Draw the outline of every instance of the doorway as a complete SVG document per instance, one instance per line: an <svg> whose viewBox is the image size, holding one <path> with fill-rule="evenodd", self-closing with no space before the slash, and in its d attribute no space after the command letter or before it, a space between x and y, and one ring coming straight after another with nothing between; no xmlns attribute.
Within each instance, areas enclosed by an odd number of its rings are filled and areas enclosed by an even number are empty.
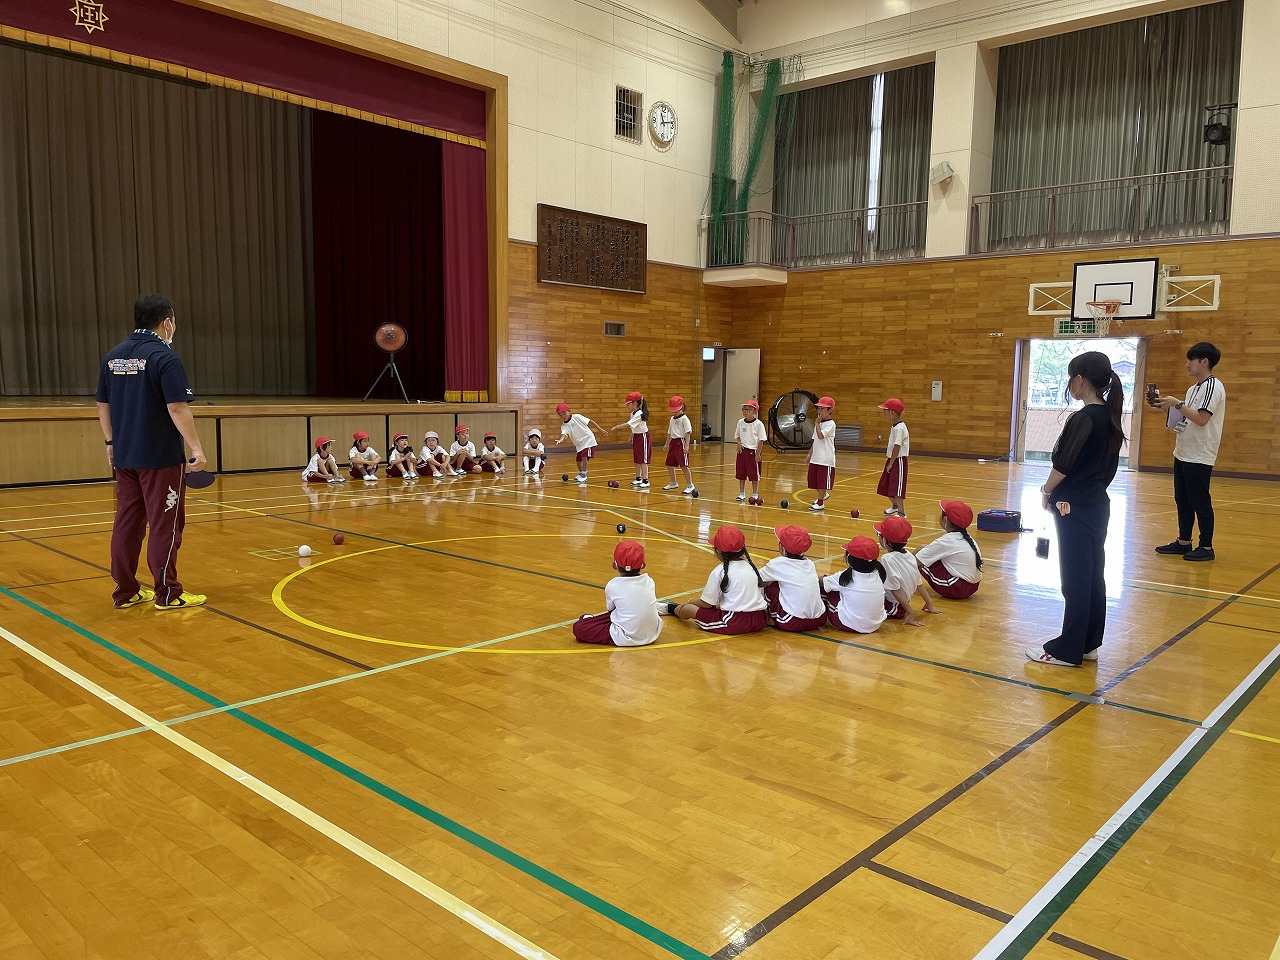
<svg viewBox="0 0 1280 960"><path fill-rule="evenodd" d="M705 441L721 441L733 435L742 402L748 399L759 400L759 376L761 353L760 349L725 348L718 347L702 347L703 386L700 436Z"/></svg>

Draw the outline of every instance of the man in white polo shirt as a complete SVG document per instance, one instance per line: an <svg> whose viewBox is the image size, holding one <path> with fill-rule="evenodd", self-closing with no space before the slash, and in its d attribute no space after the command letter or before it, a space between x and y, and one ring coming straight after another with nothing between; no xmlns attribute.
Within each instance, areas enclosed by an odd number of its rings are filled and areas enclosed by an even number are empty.
<svg viewBox="0 0 1280 960"><path fill-rule="evenodd" d="M1225 419L1226 390L1212 372L1222 354L1211 342L1197 342L1187 352L1186 370L1195 380L1183 399L1171 396L1160 397L1155 405L1169 412L1171 427L1177 431L1174 452L1174 494L1179 526L1178 539L1154 549L1157 554L1181 555L1185 561L1209 561L1215 558L1213 546L1214 515L1210 493L1210 478L1220 445ZM1191 538L1194 522L1199 524L1199 544L1193 550Z"/></svg>

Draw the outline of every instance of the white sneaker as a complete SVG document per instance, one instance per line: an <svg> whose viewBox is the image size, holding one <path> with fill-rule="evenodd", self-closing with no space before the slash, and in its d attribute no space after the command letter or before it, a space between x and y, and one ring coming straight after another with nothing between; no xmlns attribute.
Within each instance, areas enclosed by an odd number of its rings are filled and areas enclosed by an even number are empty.
<svg viewBox="0 0 1280 960"><path fill-rule="evenodd" d="M370 483L377 482L378 479L376 475L366 475L363 479L365 483Z"/></svg>
<svg viewBox="0 0 1280 960"><path fill-rule="evenodd" d="M338 483L343 483L347 482L347 478L343 477L338 477L337 480Z"/></svg>
<svg viewBox="0 0 1280 960"><path fill-rule="evenodd" d="M525 469L524 471L524 475L530 475L534 474L534 471L530 469Z"/></svg>
<svg viewBox="0 0 1280 960"><path fill-rule="evenodd" d="M643 480L637 485L637 489L642 490L649 490L651 486L649 481Z"/></svg>
<svg viewBox="0 0 1280 960"><path fill-rule="evenodd" d="M884 510L883 512L885 516L889 516L897 514L898 510L893 507Z"/></svg>
<svg viewBox="0 0 1280 960"><path fill-rule="evenodd" d="M686 495L690 495L695 492L696 488L692 485L683 488L682 493Z"/></svg>
<svg viewBox="0 0 1280 960"><path fill-rule="evenodd" d="M497 467L494 472L497 474L505 474L505 467Z"/></svg>
<svg viewBox="0 0 1280 960"><path fill-rule="evenodd" d="M747 498L745 493L741 493L734 499L740 503L745 502Z"/></svg>
<svg viewBox="0 0 1280 960"><path fill-rule="evenodd" d="M1077 665L1055 658L1048 653L1041 647L1029 647L1024 652L1026 657L1031 661L1046 664L1067 667L1077 667Z"/></svg>
<svg viewBox="0 0 1280 960"><path fill-rule="evenodd" d="M641 485L643 481L638 477L632 481L631 480L631 485L637 487Z"/></svg>
<svg viewBox="0 0 1280 960"><path fill-rule="evenodd" d="M825 504L816 502L810 505L809 510L812 511L817 512L825 510Z"/></svg>
<svg viewBox="0 0 1280 960"><path fill-rule="evenodd" d="M1098 661L1099 657L1098 649L1095 648L1094 650L1084 653L1082 659L1087 662L1094 662Z"/></svg>
<svg viewBox="0 0 1280 960"><path fill-rule="evenodd" d="M674 490L678 488L679 484L675 482L672 482L667 484L662 487L663 490Z"/></svg>
<svg viewBox="0 0 1280 960"><path fill-rule="evenodd" d="M585 485L587 482L587 476L580 474L574 477L574 482Z"/></svg>
<svg viewBox="0 0 1280 960"><path fill-rule="evenodd" d="M330 484L338 484L344 482L341 478L335 478L330 478L327 482Z"/></svg>

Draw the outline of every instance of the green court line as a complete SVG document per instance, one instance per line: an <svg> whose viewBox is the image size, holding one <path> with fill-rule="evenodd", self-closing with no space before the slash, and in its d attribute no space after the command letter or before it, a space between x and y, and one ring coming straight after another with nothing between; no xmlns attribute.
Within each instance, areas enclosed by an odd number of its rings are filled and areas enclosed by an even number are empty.
<svg viewBox="0 0 1280 960"><path fill-rule="evenodd" d="M311 745L227 703L160 667L42 606L0 585L0 593L201 701L221 709L230 716L436 826L667 951L683 960L712 960L707 955L528 859Z"/></svg>

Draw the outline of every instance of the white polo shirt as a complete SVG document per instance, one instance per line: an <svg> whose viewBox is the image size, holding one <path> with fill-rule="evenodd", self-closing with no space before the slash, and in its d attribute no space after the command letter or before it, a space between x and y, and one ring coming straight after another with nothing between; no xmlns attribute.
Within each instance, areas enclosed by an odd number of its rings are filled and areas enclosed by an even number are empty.
<svg viewBox="0 0 1280 960"><path fill-rule="evenodd" d="M771 559L760 570L761 578L766 582L777 582L779 586L779 603L784 611L800 619L813 619L823 615L825 608L815 564L810 559L778 556Z"/></svg>
<svg viewBox="0 0 1280 960"><path fill-rule="evenodd" d="M722 592L719 585L724 572L724 563L717 564L713 569L701 594L701 600L727 612L746 612L766 609L766 600L757 579L756 571L744 560L735 560L728 564L729 583L727 589Z"/></svg>
<svg viewBox="0 0 1280 960"><path fill-rule="evenodd" d="M327 461L333 469L336 476L336 461L332 455L326 458L322 458L319 453L315 453L311 458L307 466L302 472L301 477L305 479L312 474L319 474L322 460Z"/></svg>
<svg viewBox="0 0 1280 960"><path fill-rule="evenodd" d="M948 571L952 574L971 583L981 582L982 572L978 569L974 550L959 532L953 531L944 534L931 543L920 548L915 555L921 566L928 567L941 560Z"/></svg>
<svg viewBox="0 0 1280 960"><path fill-rule="evenodd" d="M1203 427L1188 420L1184 430L1178 433L1175 440L1174 457L1186 463L1194 463L1212 466L1215 462L1221 440L1225 419L1226 389L1217 378L1211 376L1201 383L1193 385L1187 392L1184 402L1186 408L1210 413L1209 422Z"/></svg>
<svg viewBox="0 0 1280 960"><path fill-rule="evenodd" d="M610 635L616 646L638 646L653 643L661 633L663 624L657 608L655 585L649 574L631 577L618 576L610 580L605 586L606 608L611 617Z"/></svg>
<svg viewBox="0 0 1280 960"><path fill-rule="evenodd" d="M895 590L902 590L910 597L922 583L922 577L915 557L908 552L887 551L879 558L886 571L886 579L884 583L884 591L887 597Z"/></svg>
<svg viewBox="0 0 1280 960"><path fill-rule="evenodd" d="M687 415L681 414L680 415L671 417L668 432L668 436L672 439L677 439L682 440L688 437L692 431L692 425Z"/></svg>
<svg viewBox="0 0 1280 960"><path fill-rule="evenodd" d="M361 461L370 462L379 457L378 451L371 447L367 447L362 453L354 444L349 451L349 461Z"/></svg>
<svg viewBox="0 0 1280 960"><path fill-rule="evenodd" d="M818 423L815 427L811 450L810 463L819 466L834 467L836 463L835 439L836 425L835 420L829 420Z"/></svg>
<svg viewBox="0 0 1280 960"><path fill-rule="evenodd" d="M763 421L759 419L749 422L744 418L739 421L733 438L748 450L758 450L767 439L767 433Z"/></svg>
<svg viewBox="0 0 1280 960"><path fill-rule="evenodd" d="M866 573L854 572L848 585L842 586L839 581L841 574L831 574L824 578L823 585L824 590L838 592L837 616L843 625L860 633L871 633L876 631L886 618L883 584L876 572Z"/></svg>
<svg viewBox="0 0 1280 960"><path fill-rule="evenodd" d="M473 442L469 441L464 445L460 445L456 439L451 445L449 451L450 459L460 453L465 451L467 457L474 461L477 457L475 447Z"/></svg>
<svg viewBox="0 0 1280 960"><path fill-rule="evenodd" d="M891 428L886 449L886 457L891 457L894 446L901 445L900 456L906 458L909 454L909 433L905 422L897 422Z"/></svg>
<svg viewBox="0 0 1280 960"><path fill-rule="evenodd" d="M633 411L628 420L627 424L633 435L649 433L649 427L647 422L643 417L642 411L638 409Z"/></svg>
<svg viewBox="0 0 1280 960"><path fill-rule="evenodd" d="M568 439L572 441L577 452L596 445L596 438L589 425L590 421L584 414L572 414L568 421L562 422L560 441Z"/></svg>

